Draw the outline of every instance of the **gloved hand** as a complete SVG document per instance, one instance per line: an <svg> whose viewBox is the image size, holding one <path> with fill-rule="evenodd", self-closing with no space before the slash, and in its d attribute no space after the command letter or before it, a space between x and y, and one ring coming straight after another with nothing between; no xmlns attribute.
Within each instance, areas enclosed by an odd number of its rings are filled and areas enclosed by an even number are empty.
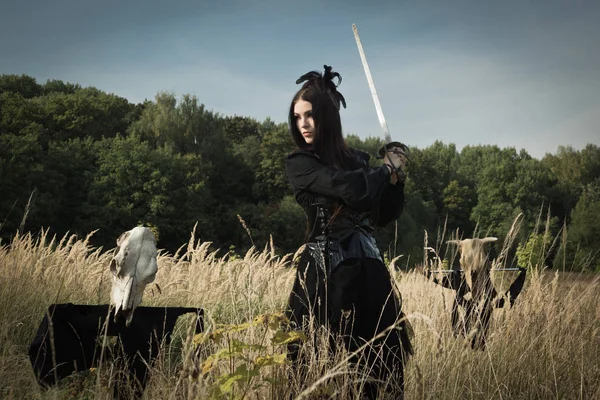
<svg viewBox="0 0 600 400"><path fill-rule="evenodd" d="M393 171L395 171L398 180L402 182L406 179L407 170L409 163L409 158L410 152L407 146L399 142L390 142L378 150L379 158L383 158L383 163L390 165Z"/></svg>

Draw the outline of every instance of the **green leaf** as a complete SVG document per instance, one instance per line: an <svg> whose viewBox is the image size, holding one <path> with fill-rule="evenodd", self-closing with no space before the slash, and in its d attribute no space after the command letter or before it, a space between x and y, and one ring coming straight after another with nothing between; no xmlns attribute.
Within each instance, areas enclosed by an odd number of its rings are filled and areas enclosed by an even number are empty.
<svg viewBox="0 0 600 400"><path fill-rule="evenodd" d="M293 331L277 331L271 340L272 344L279 345L286 344L297 341L306 341L307 338L303 331L295 330Z"/></svg>
<svg viewBox="0 0 600 400"><path fill-rule="evenodd" d="M219 384L218 389L223 393L231 393L234 384L239 381L248 381L252 377L257 376L260 372L256 369L248 369L246 364L241 364L243 365L239 365L233 373L223 375L219 377Z"/></svg>
<svg viewBox="0 0 600 400"><path fill-rule="evenodd" d="M282 365L286 363L287 359L287 355L283 353L284 354L278 354L262 356L258 356L255 360L255 364L260 368L267 366L278 365Z"/></svg>

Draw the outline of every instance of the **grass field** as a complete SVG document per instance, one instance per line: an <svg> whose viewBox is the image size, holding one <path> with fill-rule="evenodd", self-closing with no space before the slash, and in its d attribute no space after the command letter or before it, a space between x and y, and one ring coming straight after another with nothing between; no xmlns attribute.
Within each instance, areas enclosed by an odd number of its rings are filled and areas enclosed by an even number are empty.
<svg viewBox="0 0 600 400"><path fill-rule="evenodd" d="M191 306L205 308L207 335L194 337L189 333L190 319L182 318L176 328L174 339L152 366L152 375L143 397L149 399L227 398L280 399L298 395L307 398L353 398L361 382L360 374L344 361L344 354L334 360L314 358L308 379L300 382L284 360L284 348L277 339L283 332L274 321L284 308L294 276L290 255L282 258L275 255L271 248L253 250L242 256L220 256L210 249L210 244L197 242L192 232L190 242L174 255L159 253L159 271L155 282L146 288L143 306ZM403 298L404 309L413 328L415 354L406 367L406 399L600 399L600 279L599 275L552 272L529 272L525 288L514 307L494 311L488 346L485 351L472 351L464 339L453 337L450 325L451 292L436 285L417 272L393 272ZM21 236L0 248L0 397L4 399L111 399L115 370L109 362L94 370L79 374L48 390L42 390L36 382L27 354L27 349L48 306L53 303L108 304L111 278L108 266L113 251L92 248L86 240L73 237L54 239L43 236ZM241 379L234 373L245 369L255 371Z"/></svg>

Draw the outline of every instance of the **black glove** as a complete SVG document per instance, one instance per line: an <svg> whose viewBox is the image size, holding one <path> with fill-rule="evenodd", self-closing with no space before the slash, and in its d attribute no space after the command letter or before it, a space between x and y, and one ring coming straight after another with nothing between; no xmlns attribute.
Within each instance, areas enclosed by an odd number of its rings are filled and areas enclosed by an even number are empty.
<svg viewBox="0 0 600 400"><path fill-rule="evenodd" d="M410 159L410 150L404 143L393 141L395 142L390 142L383 146L379 149L377 158L384 159L384 162L392 166L392 168L398 175L401 180L405 179Z"/></svg>

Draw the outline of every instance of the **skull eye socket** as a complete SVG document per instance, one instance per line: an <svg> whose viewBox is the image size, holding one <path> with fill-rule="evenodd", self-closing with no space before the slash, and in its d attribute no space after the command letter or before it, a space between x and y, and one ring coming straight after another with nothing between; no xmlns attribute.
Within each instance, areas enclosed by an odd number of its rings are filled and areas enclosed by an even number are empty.
<svg viewBox="0 0 600 400"><path fill-rule="evenodd" d="M110 263L110 270L116 277L117 271L117 266L116 259L113 257Z"/></svg>
<svg viewBox="0 0 600 400"><path fill-rule="evenodd" d="M127 257L129 253L129 249L122 249L120 245L118 245L115 249L113 256L113 258L111 259L109 267L111 272L116 276L118 275L120 269L119 264L123 262Z"/></svg>

